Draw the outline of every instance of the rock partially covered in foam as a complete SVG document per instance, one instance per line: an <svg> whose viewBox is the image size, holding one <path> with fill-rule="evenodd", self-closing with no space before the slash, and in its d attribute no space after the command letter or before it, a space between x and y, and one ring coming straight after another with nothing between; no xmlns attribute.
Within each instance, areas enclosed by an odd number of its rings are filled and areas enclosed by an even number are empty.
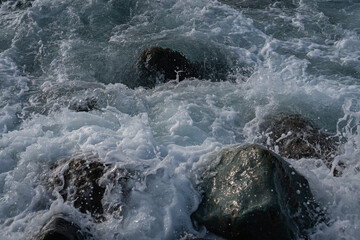
<svg viewBox="0 0 360 240"><path fill-rule="evenodd" d="M52 167L49 180L50 187L59 193L65 201L70 203L82 213L90 213L94 220L98 222L105 220L104 214L111 214L113 218L122 219L126 211L126 205L133 188L138 180L140 181L141 177L138 172L116 167L111 164L103 164L96 155L90 154L83 154L69 158L61 159ZM105 194L109 195L115 191L121 194L121 198L115 201L111 198L104 198Z"/></svg>
<svg viewBox="0 0 360 240"><path fill-rule="evenodd" d="M34 240L84 240L85 238L85 234L83 234L79 226L72 222L67 220L62 216L53 216L48 222L48 223L43 226L40 232L35 238Z"/></svg>
<svg viewBox="0 0 360 240"><path fill-rule="evenodd" d="M335 138L319 129L309 120L304 118L300 115L296 114L288 114L282 113L275 116L270 117L262 124L260 126L261 131L263 131L263 143L268 145L272 150L276 150L281 156L294 159L309 158L316 158L323 159L327 166L331 167L333 158L337 151L337 145ZM340 170L340 166L335 173L338 174Z"/></svg>
<svg viewBox="0 0 360 240"><path fill-rule="evenodd" d="M309 187L308 181L279 156L268 150L258 145L250 145L246 146L239 146L223 150L216 158L219 162L214 169L209 170L204 178L204 194L203 199L198 209L192 216L196 224L204 225L211 232L227 239L295 239L306 234L306 230L314 226L320 218L319 208L313 197Z"/></svg>
<svg viewBox="0 0 360 240"><path fill-rule="evenodd" d="M297 5L293 3L295 2L291 0L284 0L280 1L276 0L219 0L219 2L226 4L233 7L242 9L244 8L263 9L267 7L276 7L289 8L293 8Z"/></svg>
<svg viewBox="0 0 360 240"><path fill-rule="evenodd" d="M99 220L101 220L103 212L102 199L105 191L105 187L101 185L99 181L104 173L105 165L99 161L96 157L88 158L81 158L77 157L70 159L62 160L55 165L53 169L55 173L53 184L54 186L59 192L65 201L73 202L75 208L79 209L83 213L90 212L92 216Z"/></svg>
<svg viewBox="0 0 360 240"><path fill-rule="evenodd" d="M9 6L12 10L20 10L25 9L31 7L32 7L32 2L36 0L18 0L16 1L9 1ZM8 1L9 0L0 0L0 6L3 3Z"/></svg>
<svg viewBox="0 0 360 240"><path fill-rule="evenodd" d="M141 86L150 88L154 87L158 83L162 83L167 82L171 80L178 80L180 81L190 77L197 77L198 75L195 66L183 55L181 53L168 48L154 47L143 50L141 54L140 58L137 64L139 75L137 82L133 85L136 87Z"/></svg>
<svg viewBox="0 0 360 240"><path fill-rule="evenodd" d="M73 100L70 104L69 109L73 110L77 112L88 112L93 110L96 109L96 105L98 100L94 97L90 97L83 100Z"/></svg>

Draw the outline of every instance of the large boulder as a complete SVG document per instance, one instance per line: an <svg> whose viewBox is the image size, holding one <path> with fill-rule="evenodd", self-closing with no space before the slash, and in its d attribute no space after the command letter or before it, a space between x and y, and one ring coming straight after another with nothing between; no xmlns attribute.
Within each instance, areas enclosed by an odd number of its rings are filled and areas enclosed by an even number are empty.
<svg viewBox="0 0 360 240"><path fill-rule="evenodd" d="M186 57L179 52L173 50L168 48L155 47L151 47L143 51L137 64L137 69L139 73L138 81L134 84L134 88L135 87L141 86L149 88L155 87L154 86L159 83L163 83L167 82L171 80L184 80L185 78L196 77L198 76L195 65L190 62Z"/></svg>
<svg viewBox="0 0 360 240"><path fill-rule="evenodd" d="M70 221L69 221L62 216L53 216L42 228L39 234L33 239L36 240L84 240L86 235L81 230L79 226L74 223Z"/></svg>
<svg viewBox="0 0 360 240"><path fill-rule="evenodd" d="M238 146L223 150L214 161L220 161L205 174L203 188L204 192L203 199L198 209L193 213L192 217L196 225L203 225L211 232L227 239L245 239L249 240L264 239L295 239L300 236L305 236L308 230L316 224L322 214L318 205L314 200L307 180L278 155L258 145L249 145L245 146Z"/></svg>

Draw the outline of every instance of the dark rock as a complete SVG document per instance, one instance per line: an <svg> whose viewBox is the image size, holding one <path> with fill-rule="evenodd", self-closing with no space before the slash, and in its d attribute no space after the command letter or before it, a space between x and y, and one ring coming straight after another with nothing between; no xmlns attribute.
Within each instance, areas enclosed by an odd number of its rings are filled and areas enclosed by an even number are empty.
<svg viewBox="0 0 360 240"><path fill-rule="evenodd" d="M22 10L27 8L32 7L32 2L35 0L19 0L17 1L9 1L9 7L12 10ZM0 0L0 6L3 3L8 1L9 0Z"/></svg>
<svg viewBox="0 0 360 240"><path fill-rule="evenodd" d="M77 112L88 112L93 110L96 109L97 99L93 97L89 98L87 98L84 100L77 101L70 103L69 109L73 110Z"/></svg>
<svg viewBox="0 0 360 240"><path fill-rule="evenodd" d="M295 8L296 6L292 0L280 0L282 1L276 0L219 0L219 2L226 4L235 8L239 8L241 9L246 8L259 9L263 9L267 7L271 7L290 8Z"/></svg>
<svg viewBox="0 0 360 240"><path fill-rule="evenodd" d="M105 191L105 187L100 185L99 181L104 173L105 165L95 158L74 158L63 162L57 163L57 165L52 169L59 174L55 175L53 184L59 191L64 200L73 202L75 208L79 209L83 213L90 212L93 217L100 221L102 220L103 208L101 201Z"/></svg>
<svg viewBox="0 0 360 240"><path fill-rule="evenodd" d="M210 239L200 238L199 238L195 236L192 234L186 234L179 239L177 240L208 240Z"/></svg>
<svg viewBox="0 0 360 240"><path fill-rule="evenodd" d="M180 238L179 240L207 240L209 239L200 238L196 237L192 234L186 234L186 235Z"/></svg>
<svg viewBox="0 0 360 240"><path fill-rule="evenodd" d="M39 234L35 238L34 240L83 240L86 238L85 237L80 228L80 227L75 224L74 223L67 220L62 216L53 216L46 225L43 226Z"/></svg>
<svg viewBox="0 0 360 240"><path fill-rule="evenodd" d="M323 159L327 166L331 167L333 158L337 151L337 144L334 137L329 134L325 133L320 130L309 120L304 118L297 114L285 114L283 113L276 116L273 116L268 119L262 124L260 126L261 131L263 131L263 139L262 143L267 144L271 150L277 150L280 155L287 158L297 159L304 158L318 158Z"/></svg>
<svg viewBox="0 0 360 240"><path fill-rule="evenodd" d="M209 239L199 238L182 238L179 240L207 240Z"/></svg>
<svg viewBox="0 0 360 240"><path fill-rule="evenodd" d="M122 219L127 216L129 211L128 205L131 200L130 196L137 183L143 179L140 172L121 168L115 168L113 167L106 172L106 180L107 186L105 194L112 195L113 192L118 197L113 197L103 200L103 204L105 212L111 214L113 218Z"/></svg>
<svg viewBox="0 0 360 240"><path fill-rule="evenodd" d="M190 77L197 77L198 75L195 66L191 62L187 60L185 56L178 52L168 48L154 47L143 50L141 54L140 58L137 64L137 69L139 73L138 81L135 85L135 87L140 86L151 88L155 86L158 83L164 83L169 81L178 79L180 81Z"/></svg>
<svg viewBox="0 0 360 240"><path fill-rule="evenodd" d="M138 171L119 168L114 167L110 164L104 164L95 156L91 154L85 154L74 157L58 160L52 168L52 172L49 179L50 188L60 193L64 200L70 202L82 213L90 213L95 220L99 222L105 220L104 213L110 214L115 218L122 219L127 211L126 206L130 198L129 197L137 181L141 181L142 177ZM114 191L117 198L104 199L104 194L111 195Z"/></svg>
<svg viewBox="0 0 360 240"><path fill-rule="evenodd" d="M311 193L307 180L295 170L284 160L279 156L268 150L258 145L248 145L235 147L223 150L216 159L220 162L204 176L204 194L203 199L199 207L192 217L196 224L204 225L211 232L227 239L245 239L249 240L260 239L294 239L305 236L308 229L312 228L320 219L322 214Z"/></svg>
<svg viewBox="0 0 360 240"><path fill-rule="evenodd" d="M15 8L18 9L23 9L27 8L32 7L32 1L35 1L33 0L28 0L26 1L17 1L15 5Z"/></svg>

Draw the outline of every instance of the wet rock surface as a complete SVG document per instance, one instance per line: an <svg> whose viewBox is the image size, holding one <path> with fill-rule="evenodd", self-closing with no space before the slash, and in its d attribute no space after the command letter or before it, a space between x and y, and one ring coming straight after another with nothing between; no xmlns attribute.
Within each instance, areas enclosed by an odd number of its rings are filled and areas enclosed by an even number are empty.
<svg viewBox="0 0 360 240"><path fill-rule="evenodd" d="M227 239L295 239L300 236L306 236L307 229L312 228L320 219L322 215L318 205L314 200L306 179L297 172L284 160L279 156L268 150L258 145L247 145L226 149L219 153L217 160L219 163L205 175L203 189L204 193L202 202L192 217L196 225L203 225L211 232Z"/></svg>
<svg viewBox="0 0 360 240"><path fill-rule="evenodd" d="M294 7L296 6L293 1L289 0L284 0L280 1L276 0L219 0L219 2L226 4L235 8L248 8L261 9L272 6L273 7L284 7L289 8Z"/></svg>
<svg viewBox="0 0 360 240"><path fill-rule="evenodd" d="M79 226L63 217L63 216L58 215L60 216L53 216L48 222L48 223L43 226L39 234L33 239L36 240L85 240L86 238L86 234L83 234Z"/></svg>
<svg viewBox="0 0 360 240"><path fill-rule="evenodd" d="M106 188L98 182L104 173L105 165L94 158L76 158L65 161L59 162L54 166L53 170L57 172L54 178L54 186L59 192L64 199L64 201L69 201L73 203L75 208L79 209L83 213L90 212L92 216L98 219L102 219L103 207L101 202Z"/></svg>
<svg viewBox="0 0 360 240"><path fill-rule="evenodd" d="M155 87L155 85L159 83L163 83L167 82L171 80L178 80L180 81L190 77L197 77L198 75L195 65L188 60L181 53L168 48L153 47L144 50L141 54L140 58L137 64L137 70L139 73L138 81L134 83L132 87L136 87L141 86L149 88Z"/></svg>
<svg viewBox="0 0 360 240"><path fill-rule="evenodd" d="M91 215L94 222L99 223L106 220L105 216L111 215L114 219L122 220L127 211L127 205L132 191L137 181L141 181L140 173L123 168L119 168L112 164L103 164L96 154L89 153L85 153L72 157L58 160L51 169L50 173L47 177L48 184L50 189L59 193L66 203L70 203L72 205L82 213ZM80 227L61 215L55 215L49 221L49 223L44 226L34 240L74 240L93 239L92 235L88 232L92 230L81 231ZM120 194L120 198L111 196L115 192L116 197Z"/></svg>
<svg viewBox="0 0 360 240"><path fill-rule="evenodd" d="M96 105L98 101L97 98L93 97L89 97L91 98L87 98L84 100L74 101L70 103L69 109L78 112L88 112L93 110L96 109Z"/></svg>
<svg viewBox="0 0 360 240"><path fill-rule="evenodd" d="M96 222L101 222L105 220L104 214L111 214L113 218L122 219L126 212L125 207L134 186L140 178L139 173L125 169L119 168L110 164L103 164L98 157L91 154L85 154L70 158L62 159L56 162L51 170L52 172L49 181L50 188L60 193L65 202L69 202L82 213L90 213ZM114 198L106 199L105 195L111 195L115 190L117 195L121 194L120 198Z"/></svg>
<svg viewBox="0 0 360 240"><path fill-rule="evenodd" d="M335 138L329 134L324 132L319 129L309 120L304 118L300 115L296 114L288 114L282 113L278 115L270 117L260 126L261 131L263 131L263 136L262 143L270 147L271 150L275 150L280 155L287 158L297 159L306 158L316 158L323 159L327 166L331 167L333 159L337 151L337 144Z"/></svg>
<svg viewBox="0 0 360 240"><path fill-rule="evenodd" d="M12 10L22 10L27 8L32 7L32 2L36 0L20 0L16 1L6 0L0 0L0 6L2 3L9 2L9 8Z"/></svg>

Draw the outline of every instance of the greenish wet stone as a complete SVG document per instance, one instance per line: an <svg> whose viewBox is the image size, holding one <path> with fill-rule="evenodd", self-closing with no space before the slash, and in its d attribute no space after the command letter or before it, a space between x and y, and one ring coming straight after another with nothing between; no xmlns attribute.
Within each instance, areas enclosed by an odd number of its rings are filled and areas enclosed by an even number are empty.
<svg viewBox="0 0 360 240"><path fill-rule="evenodd" d="M235 147L224 150L220 153L220 162L214 169L216 173L204 178L204 194L203 199L198 209L192 216L196 223L204 226L211 232L228 239L295 239L306 234L306 230L314 226L318 220L319 215L316 210L318 206L314 200L308 184L308 181L279 156L272 152L258 145L248 145Z"/></svg>
<svg viewBox="0 0 360 240"><path fill-rule="evenodd" d="M38 236L35 237L34 240L84 240L86 239L82 233L82 232L79 226L72 222L67 220L61 216L53 216L49 221L41 230L41 231Z"/></svg>

